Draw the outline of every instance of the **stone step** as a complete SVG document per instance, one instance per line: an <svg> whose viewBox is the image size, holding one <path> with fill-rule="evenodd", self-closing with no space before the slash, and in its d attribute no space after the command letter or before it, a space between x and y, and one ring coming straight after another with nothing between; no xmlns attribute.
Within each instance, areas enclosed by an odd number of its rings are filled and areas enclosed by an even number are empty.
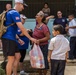
<svg viewBox="0 0 76 75"><path fill-rule="evenodd" d="M1 52L0 50L0 56L4 55L3 54L2 50Z"/></svg>

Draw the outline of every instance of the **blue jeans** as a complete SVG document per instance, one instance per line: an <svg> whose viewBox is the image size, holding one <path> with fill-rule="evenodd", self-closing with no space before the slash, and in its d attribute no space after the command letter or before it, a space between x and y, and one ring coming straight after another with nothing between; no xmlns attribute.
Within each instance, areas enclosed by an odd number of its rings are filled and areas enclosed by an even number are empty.
<svg viewBox="0 0 76 75"><path fill-rule="evenodd" d="M53 60L52 58L51 63L51 75L64 75L64 73L66 62L65 60Z"/></svg>

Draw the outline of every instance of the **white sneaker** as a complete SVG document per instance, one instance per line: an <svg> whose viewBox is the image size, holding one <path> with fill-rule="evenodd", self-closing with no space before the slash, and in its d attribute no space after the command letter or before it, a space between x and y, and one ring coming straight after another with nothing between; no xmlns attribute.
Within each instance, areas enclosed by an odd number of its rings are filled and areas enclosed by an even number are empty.
<svg viewBox="0 0 76 75"><path fill-rule="evenodd" d="M20 71L20 75L25 75L25 72L24 71Z"/></svg>
<svg viewBox="0 0 76 75"><path fill-rule="evenodd" d="M20 75L29 75L29 74L23 71L20 71Z"/></svg>

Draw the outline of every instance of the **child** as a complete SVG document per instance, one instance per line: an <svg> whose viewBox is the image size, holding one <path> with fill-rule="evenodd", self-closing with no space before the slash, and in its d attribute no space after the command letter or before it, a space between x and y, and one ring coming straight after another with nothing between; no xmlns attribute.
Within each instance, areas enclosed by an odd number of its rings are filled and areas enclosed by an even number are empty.
<svg viewBox="0 0 76 75"><path fill-rule="evenodd" d="M51 39L48 49L49 49L48 55L48 59L49 63L51 58L51 75L64 75L64 73L67 57L68 59L68 51L70 50L69 45L69 41L62 35L63 29L64 28L60 25L55 25L53 28L53 34L55 37Z"/></svg>
<svg viewBox="0 0 76 75"><path fill-rule="evenodd" d="M69 59L71 60L76 59L76 22L74 18L74 15L72 14L71 13L68 17L69 21L69 24L66 28L66 30L70 31L69 32L70 38L70 46Z"/></svg>

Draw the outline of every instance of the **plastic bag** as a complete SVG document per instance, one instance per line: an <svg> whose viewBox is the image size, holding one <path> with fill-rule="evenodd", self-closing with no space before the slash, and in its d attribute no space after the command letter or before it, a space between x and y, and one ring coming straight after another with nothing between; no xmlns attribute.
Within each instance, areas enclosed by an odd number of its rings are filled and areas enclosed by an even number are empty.
<svg viewBox="0 0 76 75"><path fill-rule="evenodd" d="M39 46L39 45L34 44L33 49L29 52L31 65L33 68L38 68L42 69L45 68L44 59L43 55Z"/></svg>

